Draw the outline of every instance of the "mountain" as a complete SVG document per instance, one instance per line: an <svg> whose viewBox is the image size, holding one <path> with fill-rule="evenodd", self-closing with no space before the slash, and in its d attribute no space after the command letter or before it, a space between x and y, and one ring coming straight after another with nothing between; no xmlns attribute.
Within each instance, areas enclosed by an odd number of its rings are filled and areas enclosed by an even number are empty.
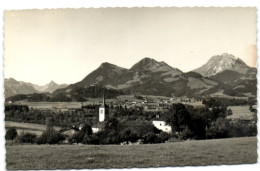
<svg viewBox="0 0 260 171"><path fill-rule="evenodd" d="M101 64L98 68L89 74L79 82L62 87L53 82L41 87L33 84L34 90L44 92L54 92L50 95L46 94L50 99L50 101L55 101L65 99L69 101L83 101L90 97L99 97L105 89L111 97L115 97L121 94L137 94L146 95L169 96L174 96L178 97L182 96L193 97L199 97L211 95L247 96L256 96L256 87L257 83L256 76L257 69L249 67L240 59L228 54L219 55L213 56L206 64L194 71L184 73L177 68L172 67L162 61L160 62L148 57L144 58L136 63L129 69L123 68L106 62ZM44 99L45 96L42 97L37 94L29 97L35 99ZM25 98L23 97L17 96L16 98Z"/></svg>
<svg viewBox="0 0 260 171"><path fill-rule="evenodd" d="M183 73L179 70L171 67L164 62L157 62L156 60L149 58L144 58L134 65L129 69L122 68L112 64L106 63L101 64L100 67L95 70L88 75L81 81L70 85L63 89L59 89L53 93L62 93L69 92L78 87L84 87L91 85L95 85L99 84L111 89L123 90L127 92L132 92L131 89L133 87L140 86L145 83L154 82L159 83L157 82L171 81L173 76Z"/></svg>
<svg viewBox="0 0 260 171"><path fill-rule="evenodd" d="M55 81L49 81L51 82L47 84L42 86L34 85L33 86L37 91L42 92L46 92L51 93L56 90L62 88L64 88L69 85L65 84L62 84L60 85L54 82Z"/></svg>
<svg viewBox="0 0 260 171"><path fill-rule="evenodd" d="M257 77L256 79L257 69L255 68L249 68L245 74L240 73L240 72L229 70L225 70L210 77L210 78L222 83L232 88L232 90L238 91L239 92L247 96L256 96L257 88Z"/></svg>
<svg viewBox="0 0 260 171"><path fill-rule="evenodd" d="M250 67L245 64L240 58L236 58L236 57L230 54L224 53L224 54L211 57L207 62L207 63L200 67L194 70L193 71L198 73L204 76L206 76L208 77L216 74L222 72L222 71L227 70L235 71L241 74L246 74L247 72Z"/></svg>
<svg viewBox="0 0 260 171"><path fill-rule="evenodd" d="M25 94L38 93L38 92L33 86L33 84L20 81L16 81L15 79L11 78L7 79L6 78L4 84L5 92L5 96L6 98L17 94Z"/></svg>
<svg viewBox="0 0 260 171"><path fill-rule="evenodd" d="M62 88L55 91L54 90L54 94L64 93L68 93L74 89L77 88L85 87L85 88L90 86L93 85L104 85L113 84L118 81L116 79L125 72L127 71L127 69L120 67L116 66L116 65L106 62L104 63L103 63L95 70L86 76L85 78L78 82L77 83L68 85L66 88Z"/></svg>
<svg viewBox="0 0 260 171"><path fill-rule="evenodd" d="M159 62L153 59L146 57L138 62L129 69L122 68L108 63L104 63L98 68L94 71L88 75L81 81L77 83L69 85L69 86L63 89L56 90L53 94L70 94L76 89L82 87L86 87L97 84L102 85L110 89L120 90L126 94L138 94L151 95L172 96L170 95L179 96L199 96L203 92L207 90L212 88L218 84L217 82L209 78L205 78L201 75L194 72L184 73L178 69L170 66L164 62Z"/></svg>
<svg viewBox="0 0 260 171"><path fill-rule="evenodd" d="M12 96L19 94L25 94L42 93L51 93L56 90L60 88L63 88L67 86L66 84L59 85L53 81L50 82L50 83L43 86L39 86L31 83L20 81L18 81L12 78L8 78L10 79L5 79L4 85L5 89L5 96L6 98Z"/></svg>

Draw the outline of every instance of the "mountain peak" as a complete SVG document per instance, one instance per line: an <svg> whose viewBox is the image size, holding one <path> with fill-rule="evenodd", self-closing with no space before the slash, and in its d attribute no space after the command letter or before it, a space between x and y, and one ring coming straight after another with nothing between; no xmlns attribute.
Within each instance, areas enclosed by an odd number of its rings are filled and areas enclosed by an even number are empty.
<svg viewBox="0 0 260 171"><path fill-rule="evenodd" d="M102 63L99 67L99 68L110 69L120 69L118 68L123 69L125 68L123 68L118 66L107 62Z"/></svg>
<svg viewBox="0 0 260 171"><path fill-rule="evenodd" d="M51 80L49 84L58 84L52 80Z"/></svg>
<svg viewBox="0 0 260 171"><path fill-rule="evenodd" d="M132 66L131 70L143 70L148 69L155 66L155 67L158 66L156 67L160 66L160 63L153 59L148 57L146 57L142 59L134 65Z"/></svg>
<svg viewBox="0 0 260 171"><path fill-rule="evenodd" d="M245 72L244 70L248 69L249 67L239 58L238 58L231 54L225 53L224 53L220 55L216 55L210 58L207 63L200 67L194 70L196 72L202 74L200 75L209 76L214 75L221 72L225 70L231 70Z"/></svg>
<svg viewBox="0 0 260 171"><path fill-rule="evenodd" d="M163 61L159 62L154 59L147 57L145 57L134 65L132 67L130 70L135 71L139 70L140 71L144 71L159 72L176 72L181 73L180 69L174 68L170 66L166 63Z"/></svg>

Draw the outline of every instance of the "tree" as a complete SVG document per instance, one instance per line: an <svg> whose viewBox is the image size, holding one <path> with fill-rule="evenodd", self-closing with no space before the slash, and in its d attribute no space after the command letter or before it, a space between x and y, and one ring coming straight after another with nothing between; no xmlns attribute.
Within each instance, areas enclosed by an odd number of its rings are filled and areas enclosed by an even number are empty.
<svg viewBox="0 0 260 171"><path fill-rule="evenodd" d="M9 128L7 131L5 136L6 140L12 140L12 144L13 142L13 141L16 137L18 134L17 135L17 130L14 128Z"/></svg>
<svg viewBox="0 0 260 171"><path fill-rule="evenodd" d="M158 136L159 141L163 143L165 142L171 137L170 134L166 133L168 132L163 132L163 130Z"/></svg>
<svg viewBox="0 0 260 171"><path fill-rule="evenodd" d="M153 132L149 132L147 133L143 136L144 142L145 143L156 143L157 141L156 133L155 135Z"/></svg>
<svg viewBox="0 0 260 171"><path fill-rule="evenodd" d="M231 109L228 109L227 112L227 116L229 116L233 114Z"/></svg>
<svg viewBox="0 0 260 171"><path fill-rule="evenodd" d="M215 122L212 122L210 127L211 128L207 129L206 135L207 133L207 138L227 138L231 137L231 126L228 120L224 118L219 117Z"/></svg>
<svg viewBox="0 0 260 171"><path fill-rule="evenodd" d="M80 131L81 132L84 134L85 137L85 134L90 135L92 135L93 131L92 133L92 127L90 125L86 124L84 124Z"/></svg>
<svg viewBox="0 0 260 171"><path fill-rule="evenodd" d="M175 131L180 132L187 128L185 127L190 127L191 125L191 118L190 114L184 105L180 103L176 104L173 104L169 112L169 114L167 118L167 122L170 123L170 124Z"/></svg>
<svg viewBox="0 0 260 171"><path fill-rule="evenodd" d="M128 128L120 132L120 134L119 134L121 142L124 141L136 142L139 138L136 132L131 130L132 129Z"/></svg>
<svg viewBox="0 0 260 171"><path fill-rule="evenodd" d="M48 117L46 120L46 132L52 132L53 130L53 118L52 117Z"/></svg>

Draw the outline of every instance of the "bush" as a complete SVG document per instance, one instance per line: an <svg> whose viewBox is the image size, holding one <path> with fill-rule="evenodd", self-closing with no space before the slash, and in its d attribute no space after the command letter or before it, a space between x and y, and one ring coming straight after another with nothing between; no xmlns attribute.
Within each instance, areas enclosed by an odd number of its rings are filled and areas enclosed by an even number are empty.
<svg viewBox="0 0 260 171"><path fill-rule="evenodd" d="M24 135L20 135L18 138L18 142L23 143L31 143L32 144L36 142L36 134L30 133L25 133Z"/></svg>
<svg viewBox="0 0 260 171"><path fill-rule="evenodd" d="M122 142L126 141L135 142L139 139L140 139L140 138L135 131L132 130L128 128L120 132L119 137L120 137L120 141Z"/></svg>
<svg viewBox="0 0 260 171"><path fill-rule="evenodd" d="M168 140L171 136L171 135L165 132L161 132L158 136L158 140L163 143L167 141L168 141Z"/></svg>
<svg viewBox="0 0 260 171"><path fill-rule="evenodd" d="M59 133L58 132L53 130L54 131L47 131L43 132L41 136L37 138L36 142L38 143L36 144L56 144L60 142L65 140L66 138L63 134Z"/></svg>
<svg viewBox="0 0 260 171"><path fill-rule="evenodd" d="M237 121L232 123L232 128L231 133L233 137L241 137L252 136L256 136L257 134L257 125L254 123L249 123L238 120Z"/></svg>
<svg viewBox="0 0 260 171"><path fill-rule="evenodd" d="M93 135L85 135L85 137L83 139L82 143L85 144L91 144L98 145L99 143L99 137L95 134L91 134Z"/></svg>
<svg viewBox="0 0 260 171"><path fill-rule="evenodd" d="M143 136L144 143L157 143L157 139L156 134L152 132L149 132Z"/></svg>

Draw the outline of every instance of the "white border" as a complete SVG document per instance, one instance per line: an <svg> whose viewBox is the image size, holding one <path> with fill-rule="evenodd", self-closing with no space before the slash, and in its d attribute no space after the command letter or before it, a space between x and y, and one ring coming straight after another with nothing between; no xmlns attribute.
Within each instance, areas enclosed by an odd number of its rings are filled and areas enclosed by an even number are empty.
<svg viewBox="0 0 260 171"><path fill-rule="evenodd" d="M23 9L43 9L50 8L48 9L59 8L88 8L92 7L96 8L103 7L154 7L158 6L165 7L172 7L170 6L181 7L185 6L192 7L196 6L199 7L239 7L241 6L246 7L257 7L257 21L258 19L257 27L258 29L257 38L259 41L259 33L260 23L259 25L260 4L259 0L180 0L117 0L0 0L0 14L1 18L0 23L1 34L0 39L0 52L1 56L0 61L0 170L5 170L5 158L4 135L4 123L3 104L4 100L3 95L3 82L4 78L3 67L4 66L3 59L3 54L4 46L3 44L4 36L3 32L4 24L3 18L4 14L4 10ZM243 170L247 169L254 170L259 170L260 166L258 158L258 164L250 165L221 166L192 167L182 167L166 168L162 170L180 170L207 170L216 171L220 169L228 170L229 169ZM257 54L260 54L260 44L257 40L257 45L258 49ZM155 168L148 170L160 170L163 168ZM260 74L258 74L257 78L260 79ZM259 121L258 123L258 129L260 126ZM142 170L140 169L130 169L133 170ZM258 66L260 61L258 58ZM260 107L258 107L258 111L260 111ZM260 95L258 90L258 97ZM258 142L258 146L259 148L259 140ZM258 149L258 155L260 150ZM115 170L114 168L109 170ZM147 170L149 169L141 169L143 170Z"/></svg>

